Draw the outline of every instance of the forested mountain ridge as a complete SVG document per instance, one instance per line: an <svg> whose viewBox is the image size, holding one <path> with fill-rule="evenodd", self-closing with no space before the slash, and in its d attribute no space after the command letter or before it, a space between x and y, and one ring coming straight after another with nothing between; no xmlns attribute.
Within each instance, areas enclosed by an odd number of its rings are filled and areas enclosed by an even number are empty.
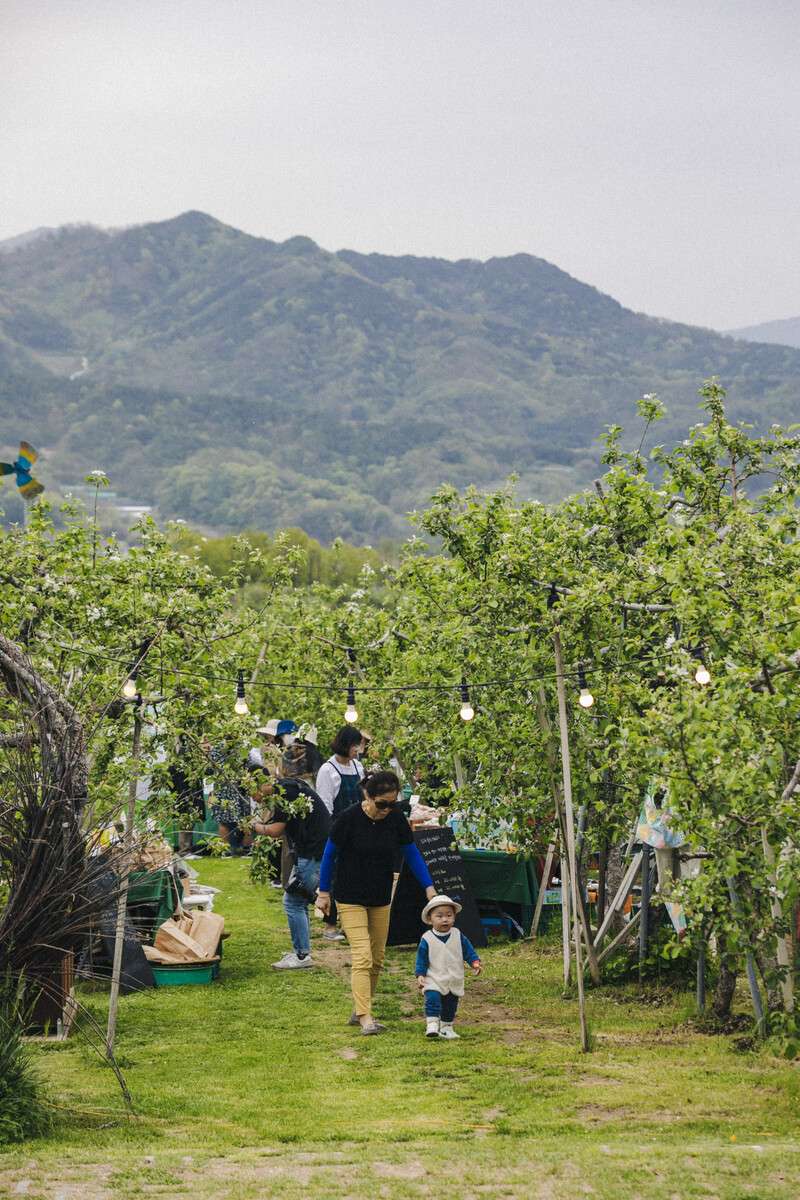
<svg viewBox="0 0 800 1200"><path fill-rule="evenodd" d="M244 234L198 212L167 221L117 232L77 226L43 234L0 257L0 400L6 453L21 435L45 449L42 473L63 487L101 466L119 489L156 504L162 513L219 528L300 526L324 542L337 535L365 541L402 533L404 513L421 504L440 482L487 484L515 471L523 492L551 500L585 485L598 470L597 438L605 423L631 423L641 393L657 391L671 410L668 434L697 420L697 387L715 373L729 390L732 414L761 426L796 418L800 351L740 342L707 331L638 315L542 260L525 255L479 262L326 252L302 236L280 244Z"/></svg>

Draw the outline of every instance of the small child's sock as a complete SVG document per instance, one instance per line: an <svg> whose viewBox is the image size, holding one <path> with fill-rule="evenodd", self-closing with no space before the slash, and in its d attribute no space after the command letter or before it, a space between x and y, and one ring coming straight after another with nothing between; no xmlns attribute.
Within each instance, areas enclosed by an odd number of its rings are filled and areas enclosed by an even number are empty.
<svg viewBox="0 0 800 1200"><path fill-rule="evenodd" d="M426 1023L426 1036L430 1038L439 1037L439 1022L438 1018L427 1018Z"/></svg>
<svg viewBox="0 0 800 1200"><path fill-rule="evenodd" d="M452 1023L445 1023L443 1022L440 1027L439 1032L439 1037L448 1040L458 1039L460 1035L454 1031Z"/></svg>

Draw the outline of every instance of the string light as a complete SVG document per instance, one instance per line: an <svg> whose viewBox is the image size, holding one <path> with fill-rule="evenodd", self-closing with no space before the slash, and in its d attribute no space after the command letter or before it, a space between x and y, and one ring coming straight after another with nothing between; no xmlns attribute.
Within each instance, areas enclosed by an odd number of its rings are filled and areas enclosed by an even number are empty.
<svg viewBox="0 0 800 1200"><path fill-rule="evenodd" d="M468 722L474 718L475 714L474 709L471 704L468 687L465 679L463 677L460 687L461 701L460 716L463 721Z"/></svg>
<svg viewBox="0 0 800 1200"><path fill-rule="evenodd" d="M122 694L128 699L133 699L136 695L138 691L138 686L136 680L136 673L132 672L125 682L122 689Z"/></svg>
<svg viewBox="0 0 800 1200"><path fill-rule="evenodd" d="M699 685L704 686L710 682L711 676L706 664L704 652L702 646L697 646L691 652L693 657L700 662L694 676L695 680Z"/></svg>
<svg viewBox="0 0 800 1200"><path fill-rule="evenodd" d="M589 690L585 672L582 666L579 666L578 671L579 686L580 688L579 703L581 707L588 709L594 705L594 697Z"/></svg>
<svg viewBox="0 0 800 1200"><path fill-rule="evenodd" d="M243 670L239 670L236 687L236 700L234 706L234 711L239 715L245 715L249 712L245 694L245 690Z"/></svg>
<svg viewBox="0 0 800 1200"><path fill-rule="evenodd" d="M355 706L355 688L351 683L348 687L347 704L344 716L345 721L352 724L358 720L358 713Z"/></svg>

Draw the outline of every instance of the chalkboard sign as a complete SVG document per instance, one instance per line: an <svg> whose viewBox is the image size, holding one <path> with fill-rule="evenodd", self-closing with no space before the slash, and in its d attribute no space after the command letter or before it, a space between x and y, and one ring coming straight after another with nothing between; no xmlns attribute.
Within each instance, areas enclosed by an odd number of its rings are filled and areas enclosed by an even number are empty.
<svg viewBox="0 0 800 1200"><path fill-rule="evenodd" d="M448 826L416 829L414 836L416 844L430 872L437 893L445 894L462 905L462 911L456 915L455 926L465 934L475 948L486 947L488 943L475 902L466 877L463 864L453 832ZM425 891L403 860L392 904L387 945L415 944L430 927L421 920L421 913L425 903Z"/></svg>

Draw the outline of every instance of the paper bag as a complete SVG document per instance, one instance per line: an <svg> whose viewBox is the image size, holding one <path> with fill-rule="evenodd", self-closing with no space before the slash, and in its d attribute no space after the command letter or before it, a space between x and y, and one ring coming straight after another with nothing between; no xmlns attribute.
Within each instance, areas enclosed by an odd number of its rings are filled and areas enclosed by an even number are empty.
<svg viewBox="0 0 800 1200"><path fill-rule="evenodd" d="M159 927L154 940L154 948L176 956L176 962L192 962L208 957L204 948L180 928L174 920L167 920Z"/></svg>
<svg viewBox="0 0 800 1200"><path fill-rule="evenodd" d="M187 931L192 940L202 947L206 956L214 955L224 928L224 917L219 914L198 910L191 915L191 926Z"/></svg>

